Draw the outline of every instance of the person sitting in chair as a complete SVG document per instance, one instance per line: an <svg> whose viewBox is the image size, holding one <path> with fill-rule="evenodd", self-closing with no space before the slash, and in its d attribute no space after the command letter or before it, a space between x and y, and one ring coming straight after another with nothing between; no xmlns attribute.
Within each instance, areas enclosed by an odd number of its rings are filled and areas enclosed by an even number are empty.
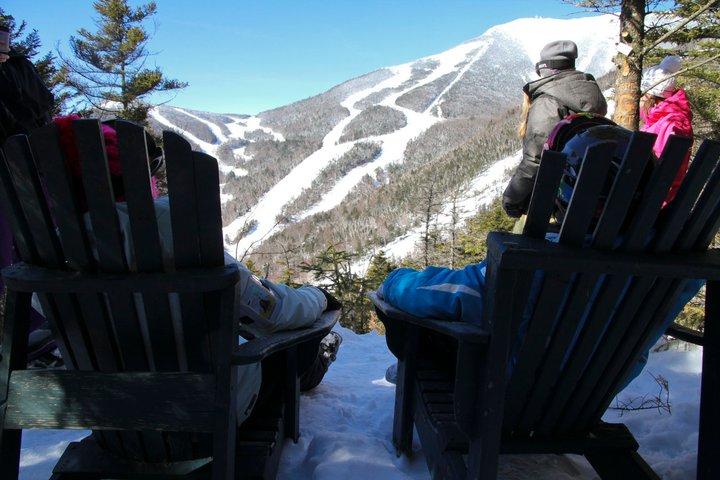
<svg viewBox="0 0 720 480"><path fill-rule="evenodd" d="M405 268L396 269L388 275L378 290L378 296L394 307L418 317L480 324L484 305L486 261L457 269L431 266L421 271ZM558 125L546 143L554 149L561 150L566 156L567 162L556 199L555 218L561 222L569 204L585 152L594 145L609 141L617 143L609 173L598 201L602 202L607 198L633 132L615 125L609 120L586 115L572 115ZM685 305L700 289L702 281L690 281L678 301L646 347L648 351L666 330ZM626 384L641 372L647 360L646 353L624 384ZM443 351L454 347L450 345L444 345L434 337L431 351ZM521 320L518 334L522 335L530 319L527 313ZM388 369L386 376L391 382L395 374L394 365ZM558 233L548 233L546 239L557 242ZM455 356L439 354L438 361ZM536 293L539 289L540 283L536 282L533 288ZM514 359L511 353L509 371L514 364ZM680 182L686 173L683 169ZM598 219L594 218L592 224L596 223Z"/></svg>
<svg viewBox="0 0 720 480"><path fill-rule="evenodd" d="M337 310L342 306L331 294L319 288L308 285L294 288L259 278L225 251L225 263L238 265L240 279L236 286L235 318L241 323L242 335L246 338L260 337L284 330L290 330L311 326L327 310ZM126 258L129 266L135 264L135 256L132 245L128 207L124 200L124 187L118 149L117 135L112 122L106 122L101 125L110 173ZM244 421L251 413L260 391L262 376L260 363L238 366L238 397L237 411L238 423ZM317 356L312 364L305 372L301 372L300 387L304 391L314 388L321 382L331 363L335 360L342 338L338 333L332 332L321 341ZM173 265L173 244L169 197L159 195L154 176L151 177L151 186L163 258L165 265ZM78 178L81 174L80 160L75 144L72 122L80 118L74 115L53 119L59 130L60 143L68 171ZM76 191L81 209L87 210L83 191ZM89 214L85 213L85 220L92 242L92 234ZM177 299L171 296L171 311L180 308ZM159 153L150 137L150 150ZM74 184L81 185L81 180Z"/></svg>

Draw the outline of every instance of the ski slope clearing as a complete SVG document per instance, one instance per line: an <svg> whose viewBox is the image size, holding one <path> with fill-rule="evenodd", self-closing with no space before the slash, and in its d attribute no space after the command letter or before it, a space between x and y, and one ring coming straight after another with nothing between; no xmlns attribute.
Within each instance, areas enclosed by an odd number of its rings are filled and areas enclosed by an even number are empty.
<svg viewBox="0 0 720 480"><path fill-rule="evenodd" d="M385 369L395 360L386 348L384 338L374 333L359 335L339 327L344 339L338 357L321 385L301 398L301 437L297 444L286 441L277 478L285 480L355 480L380 479L387 480L430 479L424 457L415 438L413 459L396 458L391 441L393 404L395 387L384 380ZM650 373L663 376L669 382L671 413L650 410L627 412L610 411L604 416L606 421L626 423L639 442L641 454L665 480L682 480L695 477L699 407L700 374L702 350L653 352L645 371L617 397L623 402L640 396L657 394L657 387ZM499 480L588 480L597 478L584 458L576 456L542 455L522 456L501 456ZM31 430L24 433L21 457L21 480L46 480L67 443L85 437L86 431L53 431Z"/></svg>
<svg viewBox="0 0 720 480"><path fill-rule="evenodd" d="M456 208L459 219L456 227L461 228L467 220L476 214L478 210L491 204L502 192L509 179L511 172L519 163L522 152L519 151L494 163L475 177L465 189L465 192L457 203ZM423 233L423 228L418 226L383 246L377 249L396 261L400 261L407 257L417 248ZM437 222L439 226L451 224L453 204L450 199L446 199L442 211L438 214ZM362 276L366 272L372 257L372 253L353 264L353 270Z"/></svg>
<svg viewBox="0 0 720 480"><path fill-rule="evenodd" d="M190 132L175 125L160 113L159 109L154 108L149 111L149 115L159 123L167 127L183 136L190 141L198 145L203 152L216 158L217 160L217 149L219 145L209 143L200 139ZM233 173L237 177L247 176L247 170L233 165L229 165L219 160L218 161L218 167L221 172L225 174ZM208 125L216 136L225 138L217 125L203 119L181 109L176 108L176 110Z"/></svg>

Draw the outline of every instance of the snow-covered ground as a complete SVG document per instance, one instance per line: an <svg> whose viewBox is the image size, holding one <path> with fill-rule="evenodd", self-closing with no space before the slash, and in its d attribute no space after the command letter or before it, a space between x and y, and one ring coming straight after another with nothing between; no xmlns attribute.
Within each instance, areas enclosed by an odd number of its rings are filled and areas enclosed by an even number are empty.
<svg viewBox="0 0 720 480"><path fill-rule="evenodd" d="M385 368L395 360L387 349L383 337L374 333L359 335L342 328L338 328L344 338L338 357L322 384L301 398L301 437L298 443L286 442L278 478L290 480L310 479L319 480L353 479L400 480L429 478L424 458L416 439L413 459L396 458L391 440L394 386L384 380ZM622 400L658 393L651 373L665 377L669 382L671 414L652 410L620 413L609 410L604 420L625 422L639 441L641 454L665 480L693 479L695 474L701 350L653 352L645 371L617 397ZM501 456L500 479L511 480L583 480L596 478L589 465L582 457L549 455ZM50 431L32 430L24 433L20 478L26 480L47 479L54 464L68 442L81 438L88 432L78 431Z"/></svg>

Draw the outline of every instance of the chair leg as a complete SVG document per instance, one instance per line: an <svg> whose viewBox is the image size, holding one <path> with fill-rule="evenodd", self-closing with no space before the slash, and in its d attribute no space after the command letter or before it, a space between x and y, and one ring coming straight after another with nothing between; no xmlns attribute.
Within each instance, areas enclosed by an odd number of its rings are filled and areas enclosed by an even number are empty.
<svg viewBox="0 0 720 480"><path fill-rule="evenodd" d="M30 305L30 293L20 293L8 290L6 300L2 339L2 349L0 353L0 406L0 458L0 469L3 479L17 479L19 474L19 464L22 430L10 429L5 429L4 424L6 413L10 374L13 370L25 368L27 361L27 346Z"/></svg>
<svg viewBox="0 0 720 480"><path fill-rule="evenodd" d="M706 307L701 390L697 469L697 480L708 480L720 477L720 457L717 452L720 447L720 412L718 412L718 402L720 402L720 323L720 282L709 282L706 289Z"/></svg>
<svg viewBox="0 0 720 480"><path fill-rule="evenodd" d="M403 358L398 361L394 414L393 433L393 442L398 456L404 454L411 457L412 451L413 428L415 409L415 393L416 359L417 354L419 330L413 327L408 328Z"/></svg>
<svg viewBox="0 0 720 480"><path fill-rule="evenodd" d="M602 480L619 480L634 479L641 480L660 480L660 478L645 461L637 451L626 450L624 451L611 451L606 450L597 452L586 453L585 456Z"/></svg>
<svg viewBox="0 0 720 480"><path fill-rule="evenodd" d="M17 479L19 474L19 466L22 430L1 429L0 432L0 469L3 473L3 479ZM4 413L0 413L0 417L4 417Z"/></svg>
<svg viewBox="0 0 720 480"><path fill-rule="evenodd" d="M300 436L299 427L299 416L300 386L298 372L298 356L297 347L295 346L287 349L284 353L285 361L285 381L283 386L285 406L284 409L284 423L285 437L292 439L296 444Z"/></svg>

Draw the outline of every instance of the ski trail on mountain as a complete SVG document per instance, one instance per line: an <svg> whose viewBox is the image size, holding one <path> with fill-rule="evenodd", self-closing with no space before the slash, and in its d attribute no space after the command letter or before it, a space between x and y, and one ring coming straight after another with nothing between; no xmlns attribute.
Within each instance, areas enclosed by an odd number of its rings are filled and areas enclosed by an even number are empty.
<svg viewBox="0 0 720 480"><path fill-rule="evenodd" d="M157 108L154 108L149 111L149 115L153 117L157 122L169 128L199 146L201 150L217 159L217 150L220 145L211 144L200 139L190 132L175 125L169 120L161 114ZM238 177L246 176L249 172L242 168L226 164L218 159L218 166L220 171L226 174L231 173Z"/></svg>
<svg viewBox="0 0 720 480"><path fill-rule="evenodd" d="M492 41L488 41L477 50L471 61L470 61L460 70L458 74L441 92L431 103L425 110L424 113L431 113L433 108L437 105L439 106L439 103L447 92L449 92L455 85L465 74L485 53L491 45ZM442 118L442 112L438 106L438 116Z"/></svg>
<svg viewBox="0 0 720 480"><path fill-rule="evenodd" d="M310 155L297 165L282 179L271 188L248 213L236 219L223 229L226 246L230 251L242 253L251 249L278 230L282 228L276 219L282 212L284 206L299 196L303 190L310 187L313 181L323 169L349 151L355 142L338 143L347 124L361 112L356 109L348 110L354 113L336 124L333 128L323 139L321 148ZM397 87L410 77L410 67L393 72L393 76L373 86L350 95L342 104L347 107L382 89ZM255 224L251 232L237 242L236 238L239 232L253 223Z"/></svg>
<svg viewBox="0 0 720 480"><path fill-rule="evenodd" d="M177 111L190 117L208 126L213 134L218 139L220 144L225 143L228 139L222 131L222 130L216 123L212 122L200 117L180 108L172 107Z"/></svg>
<svg viewBox="0 0 720 480"><path fill-rule="evenodd" d="M342 202L367 174L373 176L377 169L403 162L405 149L410 141L420 135L433 125L443 120L440 116L432 115L431 110L442 98L465 74L475 62L479 60L492 42L483 40L472 44L464 44L450 51L450 54L431 56L421 60L440 60L439 65L426 78L404 90L389 95L378 104L401 111L405 115L407 122L406 126L385 135L368 137L355 141L378 142L382 144L382 152L375 160L354 168L336 182L330 190L323 195L320 201L301 214L298 218L303 219L318 213L330 210ZM457 75L433 100L422 113L397 105L396 100L407 92L428 84L453 71L457 71ZM457 66L463 62L467 63L458 70ZM408 68L411 63L402 66ZM467 57L472 54L471 60Z"/></svg>

